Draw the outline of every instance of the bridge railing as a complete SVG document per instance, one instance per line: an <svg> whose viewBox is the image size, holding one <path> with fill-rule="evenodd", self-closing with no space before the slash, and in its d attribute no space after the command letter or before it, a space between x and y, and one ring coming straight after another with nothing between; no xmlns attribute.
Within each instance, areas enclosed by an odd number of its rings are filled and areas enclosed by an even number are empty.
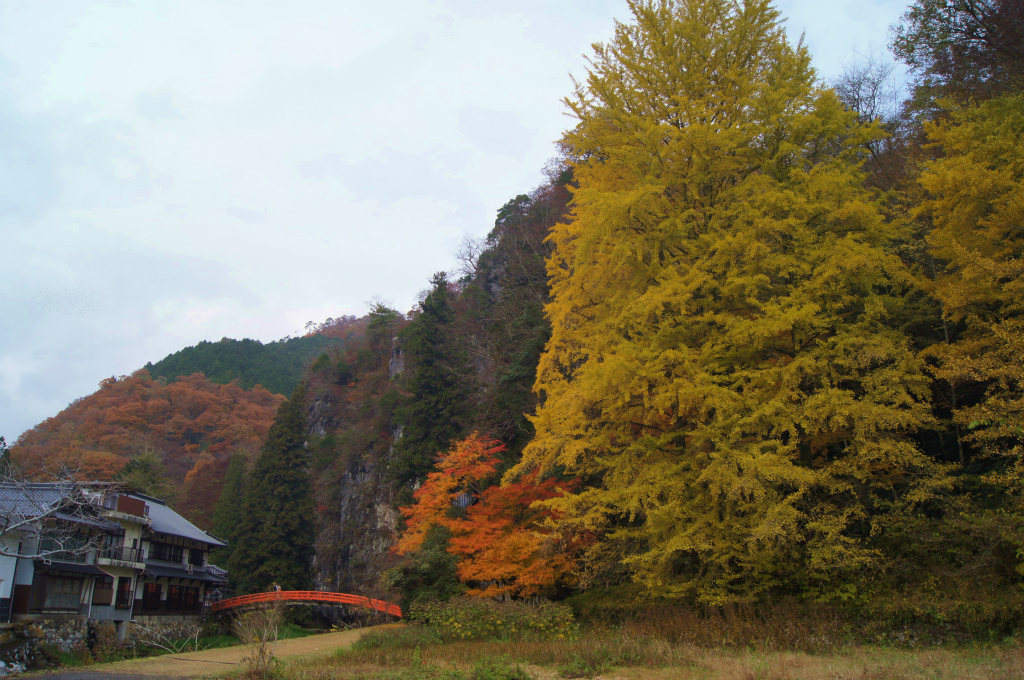
<svg viewBox="0 0 1024 680"><path fill-rule="evenodd" d="M344 604L360 606L390 614L402 618L401 608L397 605L384 601L351 594L320 591L273 591L271 592L240 596L214 602L211 606L213 613L233 608L263 603L278 601L292 602L297 601L306 601L330 604Z"/></svg>

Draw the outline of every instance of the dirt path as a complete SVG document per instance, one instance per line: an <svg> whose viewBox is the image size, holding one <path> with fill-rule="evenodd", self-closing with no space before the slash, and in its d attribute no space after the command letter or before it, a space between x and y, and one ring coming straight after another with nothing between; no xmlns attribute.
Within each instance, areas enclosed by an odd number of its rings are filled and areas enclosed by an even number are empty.
<svg viewBox="0 0 1024 680"><path fill-rule="evenodd" d="M33 680L98 680L102 679L121 680L174 680L214 675L237 669L246 650L242 645L234 647L102 664L33 676ZM347 647L368 631L402 624L387 624L389 625L341 632L322 634L277 642L276 656L284 661L300 657L306 658L330 654L341 648Z"/></svg>

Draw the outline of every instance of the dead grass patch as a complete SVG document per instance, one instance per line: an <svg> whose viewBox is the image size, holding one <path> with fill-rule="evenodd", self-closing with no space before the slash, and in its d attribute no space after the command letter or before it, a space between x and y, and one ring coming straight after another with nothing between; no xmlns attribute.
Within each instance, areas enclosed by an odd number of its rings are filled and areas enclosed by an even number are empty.
<svg viewBox="0 0 1024 680"><path fill-rule="evenodd" d="M414 630L394 645L352 649L333 657L304 662L289 667L284 676L289 680L475 680L474 669L483 659L506 659L509 666L520 665L529 676L542 680L554 680L570 675L569 670L583 668L599 669L596 680L1024 680L1024 647L1019 645L920 650L873 647L848 647L841 651L817 654L805 652L711 649L676 643L653 636L634 636L622 631L587 631L574 640L469 641L431 643Z"/></svg>

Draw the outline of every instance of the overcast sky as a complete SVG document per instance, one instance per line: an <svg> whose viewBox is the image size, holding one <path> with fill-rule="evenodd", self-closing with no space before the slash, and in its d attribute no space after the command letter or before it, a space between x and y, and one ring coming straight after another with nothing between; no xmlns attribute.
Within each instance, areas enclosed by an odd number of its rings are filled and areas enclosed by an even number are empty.
<svg viewBox="0 0 1024 680"><path fill-rule="evenodd" d="M538 185L561 131L571 124L558 101L570 91L569 73L581 74L590 43L610 37L614 18L628 19L626 0L390 0L229 1L225 0L0 0L0 433L11 443L24 430L95 390L101 378L126 374L200 340L252 337L266 342L300 332L306 321L366 312L368 300L378 296L407 311L435 271L455 268L453 253L464 235L485 236L500 205ZM804 32L821 77L832 78L858 51L885 50L888 28L906 8L900 0L778 0L792 37Z"/></svg>

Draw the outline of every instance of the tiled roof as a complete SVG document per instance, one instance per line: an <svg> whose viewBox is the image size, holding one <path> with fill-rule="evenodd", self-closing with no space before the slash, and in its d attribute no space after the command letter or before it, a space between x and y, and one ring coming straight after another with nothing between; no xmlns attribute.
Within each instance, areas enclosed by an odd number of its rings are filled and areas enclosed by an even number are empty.
<svg viewBox="0 0 1024 680"><path fill-rule="evenodd" d="M37 517L50 513L61 500L75 492L75 485L59 483L0 484L0 515L13 521ZM120 526L101 517L84 500L80 506L68 506L52 514L53 518L58 520L85 524L109 530L117 531L122 530Z"/></svg>
<svg viewBox="0 0 1024 680"><path fill-rule="evenodd" d="M160 502L148 497L142 497L146 502L149 509L149 517L152 523L150 529L155 532L188 538L217 546L223 546L227 544L208 534L192 524L176 512Z"/></svg>
<svg viewBox="0 0 1024 680"><path fill-rule="evenodd" d="M49 511L65 497L76 492L76 485L54 482L52 483L0 484L0 515L15 520L37 517ZM225 546L224 542L199 529L160 500L139 494L130 495L144 501L148 507L151 531L191 539L217 546ZM124 531L120 525L99 516L88 503L82 503L83 513L77 513L71 507L54 515L57 519L83 523L116 532Z"/></svg>
<svg viewBox="0 0 1024 680"><path fill-rule="evenodd" d="M25 518L35 517L47 511L69 492L73 488L69 485L31 483L33 484L0 484L0 511L6 516Z"/></svg>
<svg viewBox="0 0 1024 680"><path fill-rule="evenodd" d="M199 570L194 570L190 572L182 568L158 565L154 565L147 563L144 571L147 576L159 578L160 577L176 578L215 583L223 582L225 579L215 574L209 573Z"/></svg>

